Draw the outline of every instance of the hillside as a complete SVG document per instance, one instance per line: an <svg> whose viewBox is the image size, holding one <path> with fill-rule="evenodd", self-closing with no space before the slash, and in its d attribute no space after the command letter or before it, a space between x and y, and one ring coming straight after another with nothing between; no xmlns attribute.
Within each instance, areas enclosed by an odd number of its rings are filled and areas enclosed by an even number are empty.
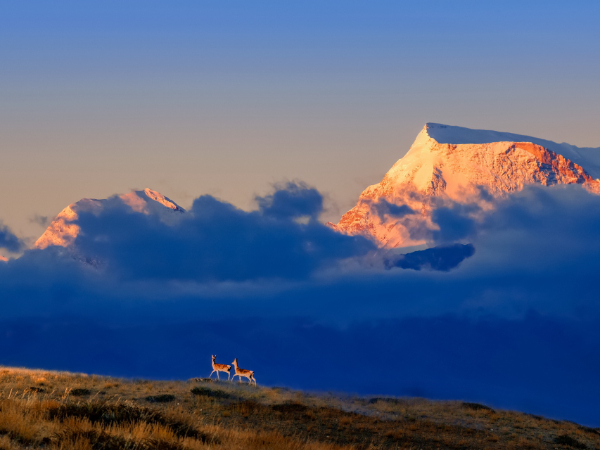
<svg viewBox="0 0 600 450"><path fill-rule="evenodd" d="M101 376L6 368L0 370L0 449L42 448L57 449L295 449L331 450L338 449L460 449L478 448L501 449L545 449L600 448L600 429L587 428L571 422L558 421L516 412L495 410L483 405L458 401L432 401L415 398L360 397L347 395L313 394L283 388L253 387L244 384L196 379L185 381L155 381L115 379Z"/></svg>

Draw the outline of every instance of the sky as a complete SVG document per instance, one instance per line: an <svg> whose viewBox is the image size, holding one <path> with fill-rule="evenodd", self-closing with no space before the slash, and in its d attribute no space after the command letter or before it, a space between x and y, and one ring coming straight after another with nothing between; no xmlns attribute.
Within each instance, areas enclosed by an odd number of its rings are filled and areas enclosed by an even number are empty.
<svg viewBox="0 0 600 450"><path fill-rule="evenodd" d="M350 209L365 186L377 182L410 145L426 121L511 132L589 147L600 147L599 28L600 5L596 2L354 1L146 2L0 2L0 250L12 258L0 262L0 364L131 377L182 379L208 375L212 353L254 369L259 384L375 395L403 395L474 401L599 427L600 309L598 298L600 199L580 186L528 187L505 198L489 198L489 206L433 203L426 249L403 255L377 247L364 237L343 235L322 224ZM81 230L71 247L29 248L49 218L81 197L108 198L98 210L79 211L75 223ZM147 187L160 191L189 210L167 224L155 210L144 214L128 208L118 194ZM380 214L407 214L408 205L379 204Z"/></svg>
<svg viewBox="0 0 600 450"><path fill-rule="evenodd" d="M581 146L600 147L600 91L596 85L600 74L600 30L597 26L600 6L597 2L517 1L480 1L366 2L352 1L80 2L5 1L0 3L0 211L3 221L20 237L37 238L43 230L44 217L52 217L67 205L84 197L101 198L149 186L188 208L198 195L209 194L248 210L254 208L253 197L269 192L273 183L303 180L325 194L324 220L337 221L366 186L379 182L384 173L404 154L426 121L518 133Z"/></svg>

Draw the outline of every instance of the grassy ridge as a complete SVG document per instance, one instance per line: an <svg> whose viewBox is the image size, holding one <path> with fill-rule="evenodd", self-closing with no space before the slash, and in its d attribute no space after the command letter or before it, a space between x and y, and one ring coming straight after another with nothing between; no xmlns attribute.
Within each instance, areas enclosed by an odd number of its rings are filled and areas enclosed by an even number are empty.
<svg viewBox="0 0 600 450"><path fill-rule="evenodd" d="M600 429L586 428L570 422L556 421L509 411L495 411L483 405L451 401L430 401L422 399L373 398L309 394L282 388L256 388L243 384L198 379L186 381L161 381L125 380L96 376L20 369L2 368L0 372L0 449L40 448L89 450L96 449L162 449L166 450L211 449L335 450L340 449L539 449L600 449Z"/></svg>

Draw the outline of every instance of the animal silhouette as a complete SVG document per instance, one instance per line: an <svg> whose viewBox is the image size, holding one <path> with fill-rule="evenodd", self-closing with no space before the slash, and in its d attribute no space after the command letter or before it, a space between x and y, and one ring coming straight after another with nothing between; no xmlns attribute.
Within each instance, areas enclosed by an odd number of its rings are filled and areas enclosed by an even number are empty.
<svg viewBox="0 0 600 450"><path fill-rule="evenodd" d="M230 372L231 370L231 366L229 365L223 364L219 364L215 363L217 355L212 355L212 366L213 370L209 376L209 379L215 371L219 380L220 380L219 376L219 372L224 372L228 373L228 380L229 380L231 376Z"/></svg>
<svg viewBox="0 0 600 450"><path fill-rule="evenodd" d="M238 366L237 358L236 357L232 363L233 364L235 369L235 373L232 378L232 380L238 375L240 382L242 377L248 378L249 382L247 383L252 384L253 381L255 386L256 386L256 381L254 377L254 371L243 369Z"/></svg>

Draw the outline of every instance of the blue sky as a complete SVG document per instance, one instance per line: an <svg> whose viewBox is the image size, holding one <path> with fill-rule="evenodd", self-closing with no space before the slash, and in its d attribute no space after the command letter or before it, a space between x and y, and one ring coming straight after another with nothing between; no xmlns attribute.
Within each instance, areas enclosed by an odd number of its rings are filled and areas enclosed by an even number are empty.
<svg viewBox="0 0 600 450"><path fill-rule="evenodd" d="M600 112L599 73L600 32L596 25L600 7L596 2L358 2L354 1L250 2L22 2L3 2L0 6L0 148L4 162L0 168L0 190L5 193L2 218L21 236L37 236L43 229L29 219L34 215L52 216L66 205L83 197L101 198L133 188L152 187L188 207L196 196L208 193L249 209L255 194L264 194L274 182L301 179L327 193L326 219L337 220L367 185L375 183L407 149L424 123L435 122L520 133L581 146L600 146L600 132L595 122Z"/></svg>

